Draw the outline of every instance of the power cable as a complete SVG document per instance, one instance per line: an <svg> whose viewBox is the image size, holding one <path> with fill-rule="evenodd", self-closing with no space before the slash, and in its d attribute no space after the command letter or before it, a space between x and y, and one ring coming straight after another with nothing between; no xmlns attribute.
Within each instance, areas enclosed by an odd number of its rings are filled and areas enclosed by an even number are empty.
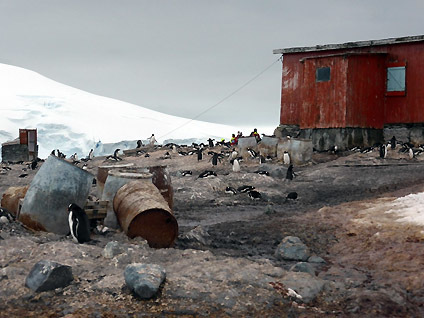
<svg viewBox="0 0 424 318"><path fill-rule="evenodd" d="M183 124L170 131L163 135L158 138L161 139L166 136L187 125L198 118L206 113L219 105L237 93L241 90L259 77L268 70L276 63L283 60L281 55L280 57L256 75L242 85L231 93L227 95L219 101L205 110Z"/></svg>

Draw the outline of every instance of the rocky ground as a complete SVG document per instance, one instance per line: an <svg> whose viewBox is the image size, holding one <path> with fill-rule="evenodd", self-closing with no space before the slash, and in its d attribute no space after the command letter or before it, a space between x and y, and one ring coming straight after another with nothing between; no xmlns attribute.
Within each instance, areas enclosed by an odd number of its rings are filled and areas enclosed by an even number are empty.
<svg viewBox="0 0 424 318"><path fill-rule="evenodd" d="M212 168L209 155L199 162L196 156L180 156L167 149L150 151L151 157L123 157L123 163L134 163L140 167L166 163L171 174L174 193L174 213L179 225L179 236L173 249L150 249L143 239L130 240L120 230L92 235L93 243L76 245L70 238L50 233L29 231L18 222L0 224L0 317L116 317L139 316L156 317L239 316L264 317L419 317L424 315L424 228L415 224L397 222L396 215L385 213L394 199L407 194L424 191L424 163L420 157L411 160L396 151L389 152L388 159L379 159L377 151L366 154L355 152L339 153L314 153L312 164L294 168L298 176L292 181L285 180L286 167L276 161L260 165L257 160L243 160L240 173L233 173L228 158ZM143 301L133 295L125 284L123 272L126 266L132 263L159 264L166 270L166 279L155 298ZM25 287L25 280L32 267L40 260L49 260L71 266L74 279L69 286L51 291L36 293ZM302 263L282 258L278 251L282 240L288 236L296 236L308 247L311 258ZM37 171L28 170L26 178L19 178L25 165L9 165L13 169L0 176L0 194L10 186L27 185ZM224 192L226 186L238 187L251 184L263 195L261 200L253 201L244 193L231 195ZM105 157L88 161L88 171L96 175L97 167L105 163ZM200 180L197 176L206 169L217 171L217 177ZM108 242L117 242L118 249L110 255L104 251ZM298 194L297 200L286 202L286 195L295 190ZM181 170L193 170L193 176L182 177ZM271 176L263 176L253 172L266 169ZM167 150L171 153L171 159L162 159ZM289 289L296 291L302 298L290 293Z"/></svg>

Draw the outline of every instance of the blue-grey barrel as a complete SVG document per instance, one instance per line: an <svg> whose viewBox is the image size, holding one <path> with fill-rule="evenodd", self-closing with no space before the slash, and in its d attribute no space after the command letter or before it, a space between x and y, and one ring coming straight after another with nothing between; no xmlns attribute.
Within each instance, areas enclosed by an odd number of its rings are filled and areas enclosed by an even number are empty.
<svg viewBox="0 0 424 318"><path fill-rule="evenodd" d="M40 168L34 177L26 194L24 200L18 219L27 226L35 230L39 230L51 232L62 235L69 234L68 213L67 208L70 203L75 203L83 208L86 202L89 192L91 188L94 176L88 172L60 158L50 155Z"/></svg>

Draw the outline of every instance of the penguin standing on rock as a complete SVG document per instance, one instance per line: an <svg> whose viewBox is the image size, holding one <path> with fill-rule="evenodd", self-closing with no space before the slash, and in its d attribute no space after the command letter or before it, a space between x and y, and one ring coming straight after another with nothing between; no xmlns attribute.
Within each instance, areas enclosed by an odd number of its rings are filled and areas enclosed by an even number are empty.
<svg viewBox="0 0 424 318"><path fill-rule="evenodd" d="M396 147L396 138L397 137L393 136L390 141L391 149L395 149Z"/></svg>
<svg viewBox="0 0 424 318"><path fill-rule="evenodd" d="M238 159L234 159L233 163L233 167L232 168L234 172L240 172L240 166L239 161Z"/></svg>
<svg viewBox="0 0 424 318"><path fill-rule="evenodd" d="M284 151L283 158L283 164L285 165L289 165L290 163L290 156L288 152L286 151Z"/></svg>
<svg viewBox="0 0 424 318"><path fill-rule="evenodd" d="M293 166L294 165L290 164L287 170L286 177L286 179L290 180L294 180L293 179L295 175L294 171L293 170Z"/></svg>
<svg viewBox="0 0 424 318"><path fill-rule="evenodd" d="M203 159L203 149L201 148L200 147L197 151L197 160L200 161Z"/></svg>
<svg viewBox="0 0 424 318"><path fill-rule="evenodd" d="M74 241L81 244L90 241L90 236L89 221L85 211L76 204L73 203L68 206L68 210L69 214L68 219L70 230L72 236Z"/></svg>
<svg viewBox="0 0 424 318"><path fill-rule="evenodd" d="M387 153L387 146L384 144L382 144L379 149L379 152L380 158L384 159L385 157L386 159Z"/></svg>

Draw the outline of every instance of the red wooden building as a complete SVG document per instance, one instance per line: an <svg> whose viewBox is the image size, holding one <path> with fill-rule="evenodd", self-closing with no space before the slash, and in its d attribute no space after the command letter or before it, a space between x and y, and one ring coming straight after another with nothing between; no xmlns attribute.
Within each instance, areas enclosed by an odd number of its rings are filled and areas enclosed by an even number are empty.
<svg viewBox="0 0 424 318"><path fill-rule="evenodd" d="M279 132L283 134L296 134L301 137L312 138L314 147L323 151L334 145L344 148L348 147L369 145L389 139L394 135L400 140L415 143L424 143L424 36L411 36L407 37L370 41L355 42L308 47L289 48L274 50L274 54L283 54L281 111Z"/></svg>

